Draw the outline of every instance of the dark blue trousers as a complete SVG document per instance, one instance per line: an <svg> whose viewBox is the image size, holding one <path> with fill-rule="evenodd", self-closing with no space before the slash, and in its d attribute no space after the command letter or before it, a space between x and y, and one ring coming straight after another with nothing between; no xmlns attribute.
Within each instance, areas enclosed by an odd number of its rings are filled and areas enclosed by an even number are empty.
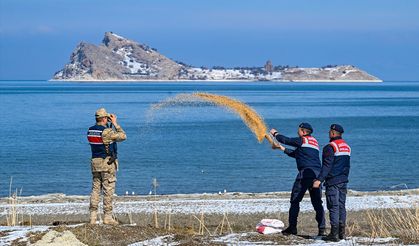
<svg viewBox="0 0 419 246"><path fill-rule="evenodd" d="M297 220L300 209L299 205L303 198L307 190L309 190L310 198L311 198L311 202L316 213L316 220L318 224L318 228L321 229L325 228L325 222L324 211L321 198L322 193L320 188L316 189L312 188L313 183L313 179L297 179L294 183L292 190L291 197L291 201L290 199L291 205L289 211L289 227L297 227Z"/></svg>
<svg viewBox="0 0 419 246"><path fill-rule="evenodd" d="M345 225L346 223L346 209L345 205L346 203L347 187L347 183L342 183L338 184L329 186L326 186L326 195L327 207L329 211L330 218L330 222L331 226L335 226L336 227L340 225Z"/></svg>

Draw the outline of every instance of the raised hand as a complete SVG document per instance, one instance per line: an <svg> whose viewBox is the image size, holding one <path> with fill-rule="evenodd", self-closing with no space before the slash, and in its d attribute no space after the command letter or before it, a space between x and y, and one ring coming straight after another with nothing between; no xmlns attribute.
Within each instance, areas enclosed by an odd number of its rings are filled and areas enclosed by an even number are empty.
<svg viewBox="0 0 419 246"><path fill-rule="evenodd" d="M117 123L117 116L114 114L110 114L109 117L110 121L111 119L112 124L116 125Z"/></svg>
<svg viewBox="0 0 419 246"><path fill-rule="evenodd" d="M270 131L270 133L273 137L274 136L279 132L274 128L273 127Z"/></svg>

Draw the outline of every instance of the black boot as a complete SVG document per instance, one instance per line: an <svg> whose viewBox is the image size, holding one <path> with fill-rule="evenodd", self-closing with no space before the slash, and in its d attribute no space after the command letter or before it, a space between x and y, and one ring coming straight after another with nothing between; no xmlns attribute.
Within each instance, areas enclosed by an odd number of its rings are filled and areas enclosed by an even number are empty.
<svg viewBox="0 0 419 246"><path fill-rule="evenodd" d="M346 239L345 232L345 224L340 224L339 227L339 239Z"/></svg>
<svg viewBox="0 0 419 246"><path fill-rule="evenodd" d="M284 235L288 235L292 234L293 235L297 235L297 228L293 226L289 226L289 227L282 231L283 236Z"/></svg>
<svg viewBox="0 0 419 246"><path fill-rule="evenodd" d="M331 229L331 231L329 235L323 238L323 240L328 241L338 242L339 240L338 236L339 232L339 227L335 226L332 226Z"/></svg>
<svg viewBox="0 0 419 246"><path fill-rule="evenodd" d="M318 236L322 237L327 235L326 232L325 228L320 228L319 227Z"/></svg>

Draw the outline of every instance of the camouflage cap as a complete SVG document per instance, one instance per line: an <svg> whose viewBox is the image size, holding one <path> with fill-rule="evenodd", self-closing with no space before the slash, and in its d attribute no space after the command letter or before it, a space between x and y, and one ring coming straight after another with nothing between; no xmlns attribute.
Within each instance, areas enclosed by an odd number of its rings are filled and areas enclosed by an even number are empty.
<svg viewBox="0 0 419 246"><path fill-rule="evenodd" d="M101 108L97 110L95 114L95 118L109 117L111 115L107 113L105 108Z"/></svg>

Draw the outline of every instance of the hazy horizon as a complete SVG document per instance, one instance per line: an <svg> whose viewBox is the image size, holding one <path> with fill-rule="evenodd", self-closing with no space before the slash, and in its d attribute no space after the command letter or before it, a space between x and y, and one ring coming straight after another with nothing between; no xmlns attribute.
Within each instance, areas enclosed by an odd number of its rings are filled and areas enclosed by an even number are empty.
<svg viewBox="0 0 419 246"><path fill-rule="evenodd" d="M325 1L320 2L304 1L216 1L145 1L104 2L96 0L87 2L81 1L47 0L41 1L3 0L0 5L0 80L34 79L41 80L50 79L54 73L68 63L71 53L80 41L84 41L95 44L101 43L104 33L109 31L155 48L164 55L172 59L196 66L261 66L269 59L276 65L287 65L305 67L317 67L332 64L348 64L356 66L384 80L410 81L419 80L419 58L419 2L414 0L400 2L392 1L355 1L347 2Z"/></svg>

